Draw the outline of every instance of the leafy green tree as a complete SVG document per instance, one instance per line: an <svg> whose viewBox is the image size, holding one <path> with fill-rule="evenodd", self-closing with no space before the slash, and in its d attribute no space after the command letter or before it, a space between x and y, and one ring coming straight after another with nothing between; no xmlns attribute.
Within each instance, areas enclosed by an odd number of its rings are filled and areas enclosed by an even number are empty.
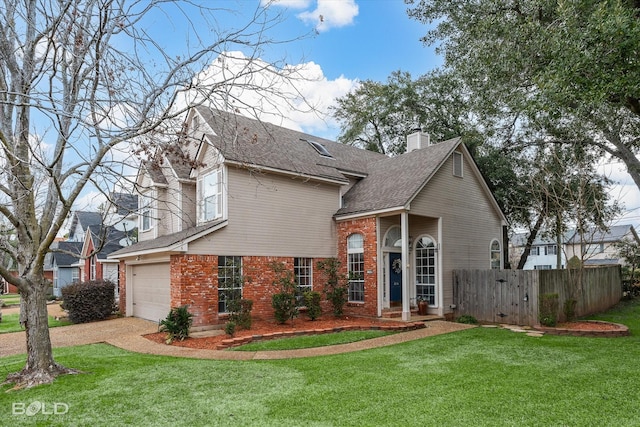
<svg viewBox="0 0 640 427"><path fill-rule="evenodd" d="M623 162L636 185L640 188L640 161L637 157L640 120L640 63L636 60L640 43L640 3L629 0L580 1L526 0L480 0L471 2L466 0L410 0L409 16L431 26L423 40L429 44L437 44L445 59L444 68L464 81L474 102L481 107L475 109L489 116L501 117L502 127L497 128L505 142L512 145L551 142L559 144L587 145L600 155L608 155Z"/></svg>

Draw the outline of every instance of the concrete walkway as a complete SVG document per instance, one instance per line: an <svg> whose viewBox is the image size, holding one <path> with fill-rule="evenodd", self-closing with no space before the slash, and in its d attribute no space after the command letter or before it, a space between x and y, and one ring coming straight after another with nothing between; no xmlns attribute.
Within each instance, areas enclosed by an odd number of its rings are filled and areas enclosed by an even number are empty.
<svg viewBox="0 0 640 427"><path fill-rule="evenodd" d="M424 328L347 344L299 350L244 352L245 351L207 350L165 345L153 342L143 337L145 334L157 332L158 324L133 317L127 317L98 322L51 328L50 333L53 348L98 343L106 343L130 351L139 353L203 359L236 360L258 360L294 358L329 355L375 348L446 333L467 329L475 326L442 321L429 321ZM25 332L0 334L0 357L26 353ZM11 309L3 309L2 314L9 314Z"/></svg>

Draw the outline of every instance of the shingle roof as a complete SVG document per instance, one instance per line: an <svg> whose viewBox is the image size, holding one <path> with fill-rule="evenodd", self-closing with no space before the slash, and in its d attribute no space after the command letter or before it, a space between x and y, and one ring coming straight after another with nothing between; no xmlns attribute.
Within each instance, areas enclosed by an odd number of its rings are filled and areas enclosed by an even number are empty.
<svg viewBox="0 0 640 427"><path fill-rule="evenodd" d="M70 238L73 238L76 230L77 224L79 223L84 233L89 226L100 226L102 223L102 215L97 212L75 211L72 217L72 221L70 227Z"/></svg>
<svg viewBox="0 0 640 427"><path fill-rule="evenodd" d="M117 214L125 216L137 211L138 207L138 196L133 194L114 192L110 196L114 205L115 205Z"/></svg>
<svg viewBox="0 0 640 427"><path fill-rule="evenodd" d="M158 184L167 185L168 182L162 171L162 168L155 162L147 160L141 162L142 167L146 170L154 184Z"/></svg>
<svg viewBox="0 0 640 427"><path fill-rule="evenodd" d="M588 231L582 236L576 232L568 241L569 244L577 244L581 242L582 238L584 238L585 242L601 243L608 242L616 242L621 240L632 232L633 226L629 224L611 226L608 231Z"/></svg>
<svg viewBox="0 0 640 427"><path fill-rule="evenodd" d="M128 254L156 249L167 248L179 243L208 230L213 229L224 222L226 221L224 220L193 227L176 233L163 236L150 240L142 241L116 251L110 254L110 258L121 256Z"/></svg>
<svg viewBox="0 0 640 427"><path fill-rule="evenodd" d="M241 116L196 106L197 111L216 134L208 134L208 137L215 147L219 149L226 160L233 161L249 165L267 167L309 176L348 182L340 171L348 171L359 174L368 174L372 163L387 157L381 154L334 142L326 139ZM331 158L320 155L308 141L313 141L322 145L331 154Z"/></svg>
<svg viewBox="0 0 640 427"><path fill-rule="evenodd" d="M50 254L58 267L69 267L72 265L77 263L80 257L81 249L82 251L83 242L74 242L65 241L61 242L56 242L55 246L52 246L52 250L55 250ZM76 254L77 256L71 255Z"/></svg>
<svg viewBox="0 0 640 427"><path fill-rule="evenodd" d="M449 140L391 158L386 157L372 164L367 178L360 181L351 188L343 197L343 206L336 215L343 215L403 206L410 201L451 154L460 143L460 137Z"/></svg>

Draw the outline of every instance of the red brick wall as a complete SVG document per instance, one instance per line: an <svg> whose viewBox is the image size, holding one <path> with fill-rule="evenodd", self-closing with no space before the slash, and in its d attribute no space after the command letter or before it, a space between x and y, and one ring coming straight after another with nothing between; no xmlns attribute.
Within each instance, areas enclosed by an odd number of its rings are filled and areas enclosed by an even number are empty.
<svg viewBox="0 0 640 427"><path fill-rule="evenodd" d="M344 311L346 315L373 316L377 316L377 252L376 229L376 220L374 216L368 218L342 221L337 223L338 260L342 263L342 272L347 275L347 238L353 234L358 233L363 235L364 245L364 268L365 272L364 285L364 303L348 303Z"/></svg>
<svg viewBox="0 0 640 427"><path fill-rule="evenodd" d="M172 255L171 260L171 307L189 305L189 310L194 316L193 326L224 324L227 319L226 313L219 317L217 310L218 304L218 278L217 274L218 262L218 255ZM271 265L275 262L284 264L286 269L293 272L294 257L279 257L245 256L242 259L242 269L245 280L243 287L243 298L253 300L253 306L251 314L254 319L274 319L274 313L271 303L272 295L279 290L278 286L273 284L277 277ZM316 266L318 259L313 259L314 290L322 293L322 277ZM124 274L121 274L121 310L124 310ZM331 315L331 309L327 302L323 300L322 305L324 315Z"/></svg>
<svg viewBox="0 0 640 427"><path fill-rule="evenodd" d="M122 315L126 315L126 268L125 263L122 259L119 264L119 285L118 283L119 291L119 310Z"/></svg>
<svg viewBox="0 0 640 427"><path fill-rule="evenodd" d="M218 255L171 255L171 284L170 288L171 296L171 308L189 304L189 310L193 315L193 326L211 325L219 323L217 310L218 302L217 274L218 264Z"/></svg>

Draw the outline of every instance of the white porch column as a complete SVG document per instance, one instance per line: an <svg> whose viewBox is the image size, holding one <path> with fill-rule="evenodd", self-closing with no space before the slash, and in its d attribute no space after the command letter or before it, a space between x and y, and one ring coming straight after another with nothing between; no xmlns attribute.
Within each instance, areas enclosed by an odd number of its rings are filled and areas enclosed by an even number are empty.
<svg viewBox="0 0 640 427"><path fill-rule="evenodd" d="M436 255L437 269L437 279L438 287L437 291L438 299L438 315L443 316L445 311L444 302L443 267L443 248L442 244L443 238L443 232L442 217L438 217L438 238Z"/></svg>
<svg viewBox="0 0 640 427"><path fill-rule="evenodd" d="M401 254L402 258L402 320L409 321L411 316L410 309L409 275L409 232L408 213L405 211L401 213L401 228L402 250Z"/></svg>

